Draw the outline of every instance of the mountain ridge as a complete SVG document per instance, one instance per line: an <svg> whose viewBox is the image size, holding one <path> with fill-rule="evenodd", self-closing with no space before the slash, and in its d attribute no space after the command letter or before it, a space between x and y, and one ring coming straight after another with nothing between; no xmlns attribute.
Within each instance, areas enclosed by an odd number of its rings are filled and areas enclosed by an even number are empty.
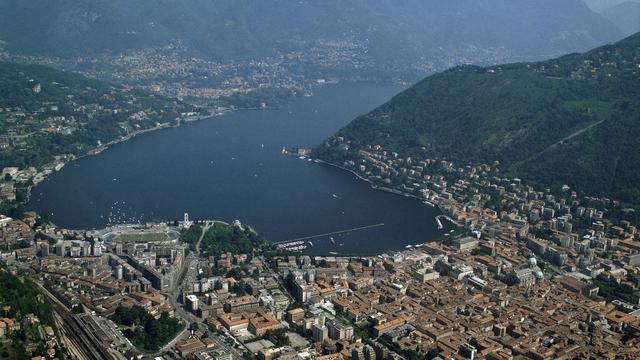
<svg viewBox="0 0 640 360"><path fill-rule="evenodd" d="M512 57L539 58L555 54L584 50L623 37L618 29L600 16L594 13L580 0L553 1L541 0L533 4L527 0L479 0L472 3L460 0L440 1L407 0L401 3L389 0L329 0L325 1L249 0L154 0L150 1L134 0L35 0L29 1L7 0L0 3L0 39L6 41L8 50L28 53L68 56L97 52L165 45L167 41L182 41L194 51L212 57L271 56L278 53L299 49L297 42L333 39L362 42L374 59L391 67L403 58L414 64L429 58L456 56L474 61L485 51L503 52Z"/></svg>

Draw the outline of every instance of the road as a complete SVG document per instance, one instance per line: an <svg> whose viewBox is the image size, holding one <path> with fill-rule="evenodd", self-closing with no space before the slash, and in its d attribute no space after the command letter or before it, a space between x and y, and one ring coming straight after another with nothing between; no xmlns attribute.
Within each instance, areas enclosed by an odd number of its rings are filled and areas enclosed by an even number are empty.
<svg viewBox="0 0 640 360"><path fill-rule="evenodd" d="M189 284L190 280L196 278L200 252L200 246L205 234L217 221L206 221L203 227L203 230L195 246L195 250L188 255L184 260L181 267L176 276L178 277L169 291L165 293L170 306L175 309L175 316L181 319L185 322L185 327L175 338L160 349L156 354L161 354L166 352L174 346L178 341L186 339L191 335L189 328L190 323L201 323L204 321L191 313L186 311L178 301L178 297L183 290L183 283ZM208 334L216 344L216 348L221 348L230 350L235 358L242 359L243 352L226 344L218 335L208 332ZM244 346L236 340L225 329L225 333L239 345ZM186 275L182 280L180 276L184 271L188 271Z"/></svg>
<svg viewBox="0 0 640 360"><path fill-rule="evenodd" d="M560 145L569 140L574 138L595 127L603 123L606 120L602 119L583 128L578 130L562 139L552 144L543 150L515 164L516 167L528 161L536 158L540 156L550 150Z"/></svg>

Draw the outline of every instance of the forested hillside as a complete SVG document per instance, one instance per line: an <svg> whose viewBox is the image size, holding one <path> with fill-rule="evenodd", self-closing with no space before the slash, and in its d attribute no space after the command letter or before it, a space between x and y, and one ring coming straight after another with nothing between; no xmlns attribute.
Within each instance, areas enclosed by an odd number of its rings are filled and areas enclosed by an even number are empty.
<svg viewBox="0 0 640 360"><path fill-rule="evenodd" d="M186 107L180 103L145 91L118 86L90 79L77 74L63 72L43 66L0 62L0 167L14 166L22 168L29 166L39 166L52 161L55 156L66 155L79 156L100 145L137 131L153 127L158 123L174 123Z"/></svg>
<svg viewBox="0 0 640 360"><path fill-rule="evenodd" d="M326 142L315 149L316 155L323 159L336 162L346 158L356 158L359 150L376 144L404 155L440 157L462 163L474 164L500 162L504 171L540 185L556 187L566 184L586 194L606 196L640 205L640 178L636 175L640 165L640 44L640 33L624 40L581 54L570 55L544 62L514 64L483 68L467 66L455 68L427 78L370 113L358 118ZM334 146L338 137L344 138L348 146Z"/></svg>

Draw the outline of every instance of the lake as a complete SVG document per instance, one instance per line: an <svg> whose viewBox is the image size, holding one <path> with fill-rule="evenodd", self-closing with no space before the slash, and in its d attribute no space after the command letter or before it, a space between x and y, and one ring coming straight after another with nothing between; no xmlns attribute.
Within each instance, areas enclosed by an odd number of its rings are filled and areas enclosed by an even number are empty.
<svg viewBox="0 0 640 360"><path fill-rule="evenodd" d="M84 158L69 164L61 171L51 176L34 189L29 207L41 213L49 213L51 221L62 227L77 229L103 228L109 223L180 219L186 211L192 219L204 218L231 221L238 219L272 241L281 241L363 227L367 228L329 236L309 238L313 245L306 250L312 253L373 254L388 250L403 249L406 245L428 242L449 229L438 231L434 218L440 212L415 199L375 190L352 174L333 167L281 154L283 146L311 147L317 144L356 117L373 109L399 92L403 88L360 84L340 84L317 88L313 97L302 98L277 110L243 111L146 134L114 146L98 155Z"/></svg>

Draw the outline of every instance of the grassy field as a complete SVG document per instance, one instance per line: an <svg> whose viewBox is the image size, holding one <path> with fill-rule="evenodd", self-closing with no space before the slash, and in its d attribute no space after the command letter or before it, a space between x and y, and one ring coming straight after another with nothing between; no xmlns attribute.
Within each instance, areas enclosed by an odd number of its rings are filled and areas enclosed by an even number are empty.
<svg viewBox="0 0 640 360"><path fill-rule="evenodd" d="M168 241L168 236L164 233L136 233L132 234L122 234L117 236L116 241L126 243L130 243L157 242Z"/></svg>

